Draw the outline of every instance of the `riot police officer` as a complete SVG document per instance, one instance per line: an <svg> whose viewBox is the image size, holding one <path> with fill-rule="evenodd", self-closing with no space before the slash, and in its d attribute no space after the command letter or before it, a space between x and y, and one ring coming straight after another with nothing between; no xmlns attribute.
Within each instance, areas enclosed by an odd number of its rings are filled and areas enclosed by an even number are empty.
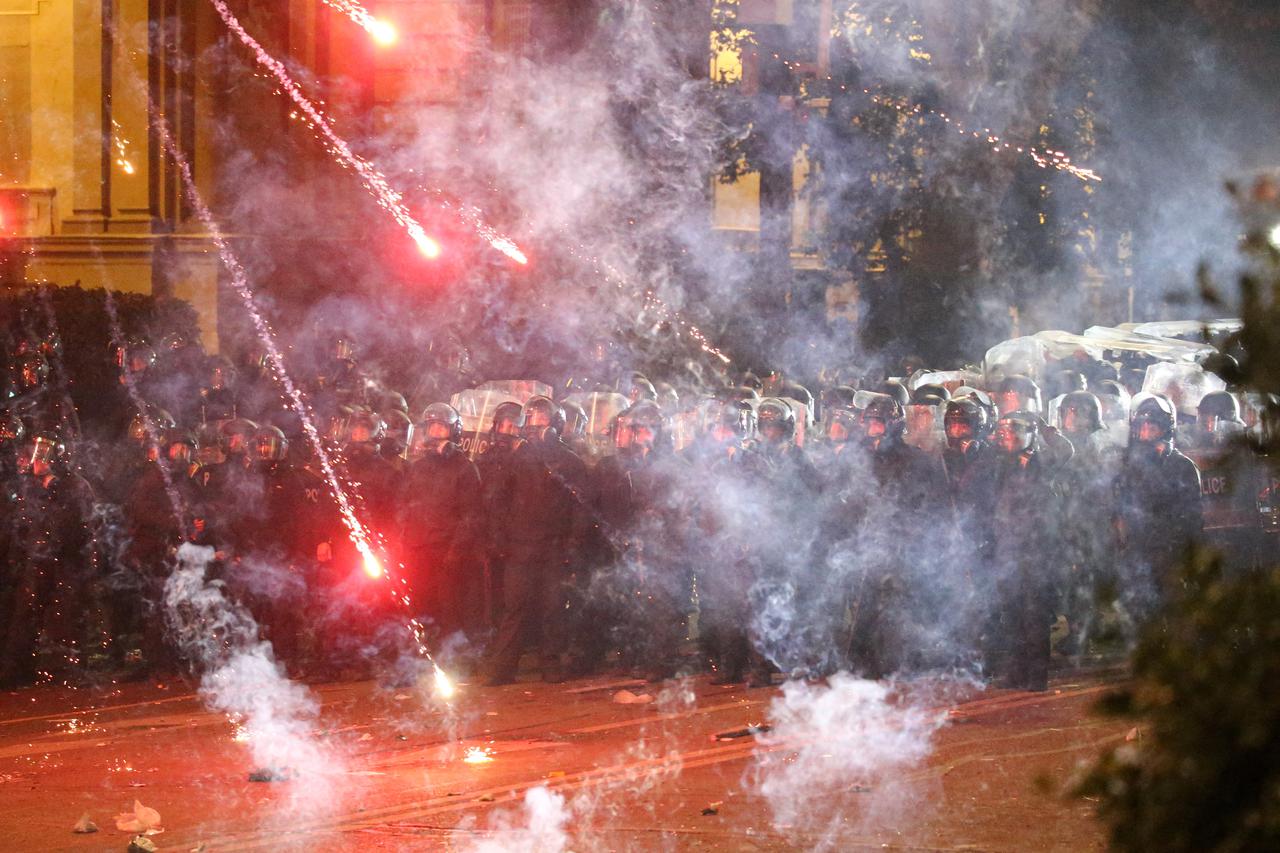
<svg viewBox="0 0 1280 853"><path fill-rule="evenodd" d="M701 649L715 673L714 684L739 683L745 678L752 651L748 630L750 617L747 595L755 579L754 558L750 543L757 518L743 508L759 494L751 485L758 467L753 460L756 410L745 400L726 399L710 415L705 432L680 454L686 465L678 470L673 488L686 500L682 551L692 567L698 588L699 638ZM762 660L751 666L761 684L768 682L768 671Z"/></svg>
<svg viewBox="0 0 1280 853"><path fill-rule="evenodd" d="M1054 551L1050 525L1044 523L1046 515L1052 516L1055 502L1038 438L1040 419L1035 412L1014 411L1002 414L993 437L998 454L994 523L992 578L994 582L995 610L987 645L987 664L992 675L1002 679L1006 687L1038 691L1047 689L1055 568L1044 556Z"/></svg>
<svg viewBox="0 0 1280 853"><path fill-rule="evenodd" d="M584 463L559 437L564 425L564 413L551 399L535 395L523 407L522 442L512 454L510 468L497 487L496 532L507 548L503 582L503 615L488 657L489 685L510 683L515 680L521 655L534 632L540 629L537 644L543 678L554 682L562 678L562 655L566 646L568 625L564 614L570 576L578 561L586 524L587 469Z"/></svg>
<svg viewBox="0 0 1280 853"><path fill-rule="evenodd" d="M1127 597L1139 618L1148 616L1176 582L1177 563L1187 547L1201 531L1201 480L1197 465L1175 447L1176 409L1168 399L1158 395L1150 395L1137 401L1133 409L1129 445L1116 480L1116 509L1115 524L1122 562L1129 575L1125 578Z"/></svg>
<svg viewBox="0 0 1280 853"><path fill-rule="evenodd" d="M415 458L401 484L398 512L404 556L419 606L429 615L444 636L460 630L474 637L482 626L481 556L479 534L483 504L480 474L461 446L463 424L459 413L445 402L428 405L414 429Z"/></svg>
<svg viewBox="0 0 1280 853"><path fill-rule="evenodd" d="M501 529L501 515L506 496L503 492L511 468L512 454L522 442L523 412L520 403L508 400L495 406L491 419L487 442L476 460L476 467L480 477L482 505L479 533L484 563L482 616L487 626L496 627L500 618L503 574L507 549Z"/></svg>
<svg viewBox="0 0 1280 853"><path fill-rule="evenodd" d="M1083 651L1097 603L1096 592L1110 586L1112 557L1110 525L1114 510L1114 482L1119 462L1118 451L1107 438L1100 399L1092 393L1081 390L1066 393L1059 402L1057 414L1063 435L1071 442L1074 452L1062 475L1062 511L1060 532L1065 575L1061 613L1067 617L1069 634L1060 650Z"/></svg>
<svg viewBox="0 0 1280 853"><path fill-rule="evenodd" d="M1215 391L1205 395L1200 402L1192 432L1193 440L1187 454L1201 470L1203 531L1205 541L1217 550L1225 565L1233 571L1246 570L1265 557L1265 540L1261 532L1261 517L1257 502L1259 494L1265 492L1264 465L1255 444L1248 440L1238 401L1229 391Z"/></svg>
<svg viewBox="0 0 1280 853"><path fill-rule="evenodd" d="M1070 442L1044 420L1045 410L1039 385L1029 377L1022 375L1013 375L1003 379L996 387L993 397L1000 416L1016 411L1030 412L1041 419L1036 429L1040 446L1041 462L1046 467L1055 478L1069 462L1073 451Z"/></svg>
<svg viewBox="0 0 1280 853"><path fill-rule="evenodd" d="M672 487L671 438L666 416L654 401L641 399L618 417L624 426L614 434L621 442L617 453L602 460L594 472L592 494L596 517L613 552L612 568L606 581L591 586L611 590L625 660L642 669L649 680L660 680L674 674L679 666L678 653L691 606L691 584L688 564L676 558L679 535L673 501L678 496ZM601 611L588 599L582 609L583 615ZM589 589L586 598L599 594Z"/></svg>
<svg viewBox="0 0 1280 853"><path fill-rule="evenodd" d="M933 577L930 571L941 545L945 479L940 463L927 453L904 442L906 411L897 398L882 394L871 394L859 418L867 466L846 503L851 529L867 543L879 543L860 558L851 583L854 620L851 627L850 654L854 664L870 677L881 677L903 667L916 668L943 650L932 648L928 628L946 602L940 596L960 580L952 576ZM957 567L944 567L954 573Z"/></svg>

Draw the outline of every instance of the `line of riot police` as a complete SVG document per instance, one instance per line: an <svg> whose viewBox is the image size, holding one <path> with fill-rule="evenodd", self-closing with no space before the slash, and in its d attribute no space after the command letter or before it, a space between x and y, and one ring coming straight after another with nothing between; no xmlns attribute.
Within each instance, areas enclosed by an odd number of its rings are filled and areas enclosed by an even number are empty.
<svg viewBox="0 0 1280 853"><path fill-rule="evenodd" d="M1189 443L1216 479L1204 492L1198 466L1181 452L1177 410L1159 394L1134 399L1114 380L1071 382L1045 406L1036 381L1015 374L980 388L882 382L868 390L831 386L816 402L803 386L774 377L679 396L635 374L628 379L628 407L605 425L611 452L601 455L584 446L589 417L580 406L539 395L492 410L482 453L463 450L463 418L449 403L433 402L413 418L404 397L371 383L341 342L309 385L319 425L364 523L376 533L406 595L388 595L387 581L369 578L304 435L256 359L239 372L225 359L205 359L185 382L159 381L143 343L123 347L120 376L141 401L104 466L87 467L77 458L65 400L48 382L48 356L11 358L10 411L0 422L6 490L3 677L8 683L71 674L92 651L164 672L179 667L158 605L176 545L187 540L215 548L217 581L251 610L287 665L320 675L351 675L394 662L408 616L423 618L435 644L495 685L514 681L526 654L551 682L618 666L656 680L709 667L719 681L767 684L775 673L810 678L847 668L871 677L941 668L965 668L1022 688L1044 689L1055 620L1061 651L1085 651L1101 614L1140 622L1157 606L1184 548L1205 529L1243 566L1258 561L1274 540L1260 496L1272 470L1232 436L1243 431L1237 398L1225 392L1206 396Z"/></svg>

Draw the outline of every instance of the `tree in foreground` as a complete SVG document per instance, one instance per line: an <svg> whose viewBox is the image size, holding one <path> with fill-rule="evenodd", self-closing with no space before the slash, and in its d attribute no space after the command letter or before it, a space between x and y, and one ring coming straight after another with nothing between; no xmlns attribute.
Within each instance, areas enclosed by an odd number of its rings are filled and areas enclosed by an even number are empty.
<svg viewBox="0 0 1280 853"><path fill-rule="evenodd" d="M1217 555L1202 549L1188 556L1179 587L1162 613L1145 628L1133 653L1131 685L1104 700L1103 713L1132 717L1141 724L1142 737L1105 752L1079 785L1076 794L1098 799L1100 816L1109 824L1111 847L1126 851L1249 851L1280 848L1280 552L1272 545L1259 569L1243 574L1227 571ZM1276 429L1280 418L1280 181L1275 175L1236 191L1244 210L1251 270L1241 278L1242 356L1238 375L1228 379L1259 395L1264 404L1264 432L1249 450L1257 454L1267 475L1262 484L1274 493L1280 480L1280 446ZM1211 305L1218 300L1208 284L1201 288ZM1262 505L1277 498L1263 490Z"/></svg>

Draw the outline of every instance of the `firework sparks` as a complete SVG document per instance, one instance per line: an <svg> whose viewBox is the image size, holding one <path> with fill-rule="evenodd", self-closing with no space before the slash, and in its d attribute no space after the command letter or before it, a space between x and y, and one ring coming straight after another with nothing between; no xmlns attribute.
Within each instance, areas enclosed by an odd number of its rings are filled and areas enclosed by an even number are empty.
<svg viewBox="0 0 1280 853"><path fill-rule="evenodd" d="M995 153L1011 153L1028 157L1041 169L1053 169L1064 172L1085 182L1101 182L1102 178L1097 172L1076 165L1065 152L1018 145L1005 141L988 128L974 129L965 126L963 122L940 111L926 108L920 104L905 103L897 99L878 94L864 87L860 90L871 98L873 103L893 109L905 115L927 115L938 119L956 129L958 133L992 146ZM774 53L772 58L780 60L792 72L800 70L800 64L781 58L780 54ZM843 92L849 91L849 86L840 83L837 88ZM825 82L834 83L832 76L825 76ZM927 60L928 54L921 54Z"/></svg>
<svg viewBox="0 0 1280 853"><path fill-rule="evenodd" d="M433 259L441 255L440 245L425 232L404 203L402 194L391 188L386 179L369 161L355 154L347 142L337 135L321 111L306 97L280 61L271 56L244 28L222 0L210 0L228 28L252 51L258 64L268 70L297 107L290 117L304 121L320 135L322 143L342 165L355 171L378 204L383 207L408 234L425 257ZM472 207L451 205L446 202L443 206L452 209L493 248L520 264L526 264L528 259L512 239L503 235L484 221L479 212ZM379 21L357 4L341 0L325 0L332 6L350 17L380 40L398 38L395 28L388 23Z"/></svg>
<svg viewBox="0 0 1280 853"><path fill-rule="evenodd" d="M725 365L731 364L730 358L719 349L712 345L700 328L688 320L678 311L669 305L651 290L645 290L644 295L644 307L655 311L698 344L702 351L717 358ZM573 256L591 265L595 271L621 291L626 292L628 288L625 276L611 265L595 257L586 255L570 245L566 250Z"/></svg>
<svg viewBox="0 0 1280 853"><path fill-rule="evenodd" d="M434 665L434 687L436 695L445 700L451 699L456 693L456 687L446 673L438 665Z"/></svg>
<svg viewBox="0 0 1280 853"><path fill-rule="evenodd" d="M914 115L927 114L933 116L954 127L962 135L969 136L992 146L995 152L1010 152L1028 156L1042 169L1052 168L1069 174L1085 182L1101 182L1102 178L1095 171L1077 166L1070 159L1065 152L1014 145L1004 140L986 128L980 131L967 128L959 121L944 113L934 110L926 109L918 104L912 105L909 109L888 99L872 94L868 92L873 102L891 107Z"/></svg>
<svg viewBox="0 0 1280 853"><path fill-rule="evenodd" d="M234 254L203 199L196 190L189 163L174 144L169 128L160 117L152 116L152 123L163 148L177 168L187 196L198 217L207 230L223 264L229 272L232 286L241 300L267 355L267 362L276 380L284 390L288 401L299 420L320 465L323 477L339 509L339 514L351 540L368 565L370 559L381 568L373 551L373 537L356 515L353 499L341 485L332 460L315 425L315 420L299 389L288 372L271 328L257 307L245 270Z"/></svg>
<svg viewBox="0 0 1280 853"><path fill-rule="evenodd" d="M362 561L362 566L366 574L371 578L376 579L382 577L385 572L381 561L376 554L371 548L367 541L357 542L356 545L360 552Z"/></svg>
<svg viewBox="0 0 1280 853"><path fill-rule="evenodd" d="M479 210L472 206L466 205L455 205L441 198L439 202L442 207L452 210L462 219L470 225L491 247L500 252L519 264L524 265L528 263L528 258L514 241L499 232L484 220Z"/></svg>
<svg viewBox="0 0 1280 853"><path fill-rule="evenodd" d="M337 134L326 119L292 79L282 63L270 55L244 28L223 0L210 0L224 23L252 52L257 62L272 75L301 112L301 116L321 135L328 149L344 167L352 169L376 201L406 232L426 258L437 258L441 251L439 244L427 234L405 205L402 195L391 187L384 176L367 160L354 153L346 141Z"/></svg>
<svg viewBox="0 0 1280 853"><path fill-rule="evenodd" d="M286 402L297 415L321 469L321 474L339 509L339 515L351 541L361 555L365 572L374 580L387 574L375 549L378 538L362 524L355 511L356 492L348 493L339 479L333 458L321 438L312 412L288 371L272 330L257 306L245 269L234 254L195 185L189 163L175 145L169 128L162 117L153 114L151 120L163 151L175 163L186 196L217 250L222 263L229 273L232 286L240 298L267 355L267 363L277 383L284 389ZM419 619L410 615L406 625L414 640L418 653L434 666L435 690L446 701L456 693L456 687L431 656L427 645L425 628ZM413 613L407 581L402 574L397 580L403 592L397 593L395 583L386 584L387 593Z"/></svg>
<svg viewBox="0 0 1280 853"><path fill-rule="evenodd" d="M123 136L122 129L116 120L112 119L111 123L114 131L112 141L117 153L116 164L128 175L135 175L135 169L128 153L129 140Z"/></svg>
<svg viewBox="0 0 1280 853"><path fill-rule="evenodd" d="M398 40L398 33L395 27L389 22L377 19L358 3L348 0L322 0L326 5L342 14L362 28L381 46L390 46Z"/></svg>
<svg viewBox="0 0 1280 853"><path fill-rule="evenodd" d="M875 104L889 107L907 115L927 115L932 116L955 128L960 134L992 146L993 151L1000 153L1014 153L1028 157L1041 169L1055 169L1071 175L1085 182L1101 182L1102 178L1095 171L1077 166L1070 159L1065 152L1016 145L1002 139L987 128L976 130L968 128L960 121L942 112L926 108L919 104L906 105L893 99L876 94L867 89L862 89Z"/></svg>
<svg viewBox="0 0 1280 853"><path fill-rule="evenodd" d="M464 763L473 764L484 764L494 762L494 752L491 748L485 747L474 746L467 749L462 760Z"/></svg>

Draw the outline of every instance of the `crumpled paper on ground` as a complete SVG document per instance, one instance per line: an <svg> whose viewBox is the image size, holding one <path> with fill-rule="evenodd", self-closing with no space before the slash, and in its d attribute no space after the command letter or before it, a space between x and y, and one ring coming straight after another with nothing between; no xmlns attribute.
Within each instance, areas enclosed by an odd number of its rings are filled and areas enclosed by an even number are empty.
<svg viewBox="0 0 1280 853"><path fill-rule="evenodd" d="M160 824L160 815L157 810L142 805L139 801L135 800L134 811L119 814L116 818L116 825L118 830L146 835L155 835L164 831Z"/></svg>

